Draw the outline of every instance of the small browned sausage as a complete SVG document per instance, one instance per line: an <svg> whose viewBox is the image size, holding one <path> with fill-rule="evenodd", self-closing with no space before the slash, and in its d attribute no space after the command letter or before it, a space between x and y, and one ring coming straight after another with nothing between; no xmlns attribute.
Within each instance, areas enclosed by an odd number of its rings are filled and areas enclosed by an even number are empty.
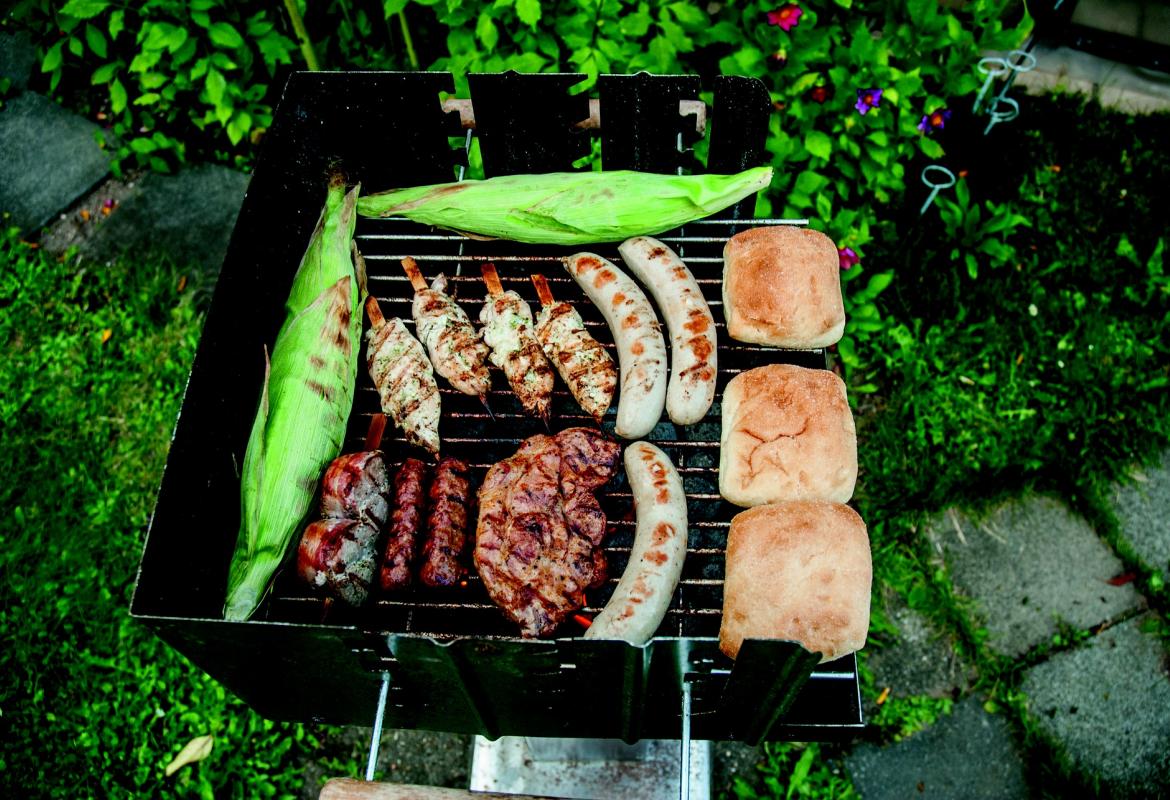
<svg viewBox="0 0 1170 800"><path fill-rule="evenodd" d="M417 557L426 503L426 494L424 487L428 467L419 459L409 458L401 466L394 477L392 494L393 504L388 525L388 536L380 573L380 586L383 591L391 591L405 588L411 584L411 567Z"/></svg>
<svg viewBox="0 0 1170 800"><path fill-rule="evenodd" d="M449 587L456 585L466 572L462 559L466 544L466 533L469 517L469 506L472 495L470 468L465 462L446 456L437 465L429 494L431 502L427 525L428 534L424 544L419 578L424 585Z"/></svg>

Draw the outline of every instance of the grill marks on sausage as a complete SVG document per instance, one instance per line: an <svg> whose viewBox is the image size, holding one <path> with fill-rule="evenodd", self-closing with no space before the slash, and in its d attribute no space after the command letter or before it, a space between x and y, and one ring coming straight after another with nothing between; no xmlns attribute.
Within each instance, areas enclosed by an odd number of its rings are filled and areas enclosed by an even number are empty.
<svg viewBox="0 0 1170 800"><path fill-rule="evenodd" d="M471 496L471 481L470 468L464 461L445 456L436 467L429 493L431 506L427 521L427 537L424 543L419 578L424 585L449 587L456 585L466 572L460 558L466 547L466 534Z"/></svg>
<svg viewBox="0 0 1170 800"><path fill-rule="evenodd" d="M392 490L393 505L388 524L387 540L379 578L382 591L391 591L405 588L411 584L411 568L418 554L427 497L424 486L428 468L422 461L409 457L401 466L395 475Z"/></svg>

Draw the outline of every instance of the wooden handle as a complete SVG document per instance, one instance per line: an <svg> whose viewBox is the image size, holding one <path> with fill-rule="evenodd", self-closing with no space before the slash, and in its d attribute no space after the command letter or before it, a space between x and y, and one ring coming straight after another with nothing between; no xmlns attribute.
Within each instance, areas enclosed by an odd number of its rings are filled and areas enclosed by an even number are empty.
<svg viewBox="0 0 1170 800"><path fill-rule="evenodd" d="M540 301L543 306L551 306L555 301L551 289L545 277L541 274L532 274L531 279L536 289Z"/></svg>
<svg viewBox="0 0 1170 800"><path fill-rule="evenodd" d="M409 256L401 260L401 264L405 273L408 277L415 291L421 291L428 288L425 280L421 274L416 261Z"/></svg>
<svg viewBox="0 0 1170 800"><path fill-rule="evenodd" d="M386 428L387 418L385 414L381 413L376 413L372 416L365 441L365 450L370 451L380 449L380 445Z"/></svg>
<svg viewBox="0 0 1170 800"><path fill-rule="evenodd" d="M497 296L503 293L503 288L494 264L490 262L486 262L481 265L481 271L490 296Z"/></svg>
<svg viewBox="0 0 1170 800"><path fill-rule="evenodd" d="M474 792L467 790L415 785L360 781L346 778L328 780L319 796L320 800L553 800L545 796L540 796Z"/></svg>
<svg viewBox="0 0 1170 800"><path fill-rule="evenodd" d="M385 324L385 319L377 300L373 295L369 295L365 304L366 312L370 319L372 326L376 329Z"/></svg>

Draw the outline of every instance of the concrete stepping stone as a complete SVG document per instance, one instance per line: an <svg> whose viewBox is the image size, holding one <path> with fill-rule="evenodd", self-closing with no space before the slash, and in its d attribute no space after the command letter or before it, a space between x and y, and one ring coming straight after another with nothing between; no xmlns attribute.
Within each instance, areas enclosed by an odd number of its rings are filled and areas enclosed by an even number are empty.
<svg viewBox="0 0 1170 800"><path fill-rule="evenodd" d="M164 256L181 268L194 267L211 276L218 274L249 180L247 175L222 166L206 164L183 169L174 175L145 173L128 182L111 180L96 190L73 211L53 226L41 242L48 252L59 252L70 246L76 246L84 257L106 262L128 252L139 260L148 255ZM106 202L117 203L107 218L99 214L99 209ZM88 220L81 221L80 208L90 211Z"/></svg>
<svg viewBox="0 0 1170 800"><path fill-rule="evenodd" d="M108 171L109 157L97 142L102 130L97 125L65 110L47 98L31 92L24 92L9 100L0 112L0 211L11 214L11 222L26 233L38 229L59 211L66 208L103 178Z"/></svg>
<svg viewBox="0 0 1170 800"><path fill-rule="evenodd" d="M27 88L36 60L35 48L28 36L22 33L12 34L0 33L0 79L7 79L9 83L9 91L23 90Z"/></svg>
<svg viewBox="0 0 1170 800"><path fill-rule="evenodd" d="M1170 450L1162 454L1159 464L1150 469L1137 473L1133 484L1118 487L1115 496L1115 509L1123 537L1140 559L1149 567L1159 571L1165 581L1170 582Z"/></svg>
<svg viewBox="0 0 1170 800"><path fill-rule="evenodd" d="M1051 639L1063 623L1083 631L1143 606L1144 601L1131 584L1112 586L1108 581L1124 571L1123 565L1083 518L1070 512L1062 503L1047 497L1035 496L1003 504L977 522L951 508L928 524L926 533L944 559L956 588L975 601L978 615L989 631L988 646L999 654L1014 658Z"/></svg>
<svg viewBox="0 0 1170 800"><path fill-rule="evenodd" d="M1029 797L1023 761L1006 720L1000 716L986 713L978 696L972 696L955 705L953 713L914 735L886 747L869 744L858 745L844 760L854 786L865 800L905 800L911 798L1015 800Z"/></svg>
<svg viewBox="0 0 1170 800"><path fill-rule="evenodd" d="M1029 669L1022 682L1022 691L1027 697L1028 713L1045 736L1066 754L1075 767L1090 777L1097 777L1114 797L1170 797L1170 679L1166 671L1166 649L1156 636L1141 630L1150 613L1104 631L1071 650L1054 654L1051 658Z"/></svg>
<svg viewBox="0 0 1170 800"><path fill-rule="evenodd" d="M974 668L962 658L953 636L939 629L924 615L910 608L897 592L888 589L883 592L882 603L886 616L899 633L894 642L880 647L871 641L861 653L867 668L873 673L878 691L889 688L891 697L905 697L925 695L938 698L954 696L965 692L974 681ZM865 713L867 718L875 715L879 710L872 698L867 698Z"/></svg>

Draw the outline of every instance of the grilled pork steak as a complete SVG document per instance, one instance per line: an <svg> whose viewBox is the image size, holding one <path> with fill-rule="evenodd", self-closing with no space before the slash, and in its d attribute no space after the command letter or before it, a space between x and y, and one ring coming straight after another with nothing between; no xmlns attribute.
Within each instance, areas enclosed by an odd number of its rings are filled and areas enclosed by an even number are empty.
<svg viewBox="0 0 1170 800"><path fill-rule="evenodd" d="M606 579L606 563L600 545L605 535L605 517L593 492L611 479L621 446L596 430L572 427L553 436L537 435L525 440L514 455L489 469L479 494L480 509L476 534L475 565L493 601L521 627L522 636L533 637L550 634L569 614L585 605L585 590L599 585Z"/></svg>

